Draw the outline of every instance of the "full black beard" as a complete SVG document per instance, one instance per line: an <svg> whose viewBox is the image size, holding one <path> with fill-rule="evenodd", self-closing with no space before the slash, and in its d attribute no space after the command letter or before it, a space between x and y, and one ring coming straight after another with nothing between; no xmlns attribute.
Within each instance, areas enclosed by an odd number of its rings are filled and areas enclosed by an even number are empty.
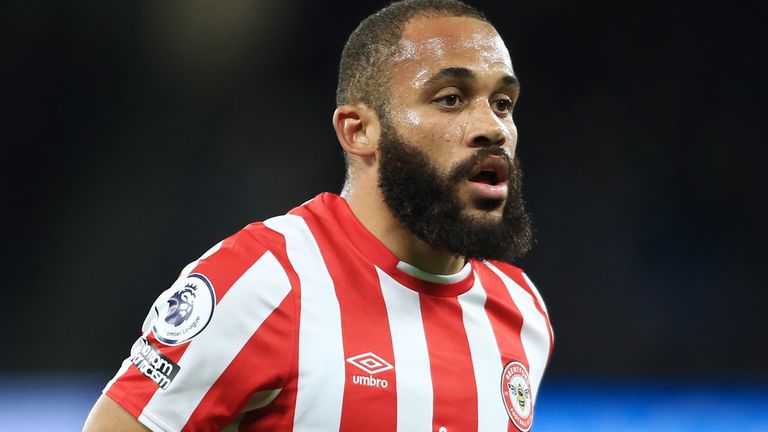
<svg viewBox="0 0 768 432"><path fill-rule="evenodd" d="M383 122L380 143L379 187L390 210L406 229L434 248L469 259L492 260L510 262L525 255L531 248L533 241L531 220L522 197L522 172L518 159L511 160L501 147L483 147L472 156L454 165L446 176L442 176L421 150L405 142L388 122ZM508 196L503 209L501 221L495 222L484 221L466 214L458 197L459 182L465 181L476 164L490 155L502 156L509 165ZM481 209L490 210L500 207L502 201L486 200L474 203Z"/></svg>

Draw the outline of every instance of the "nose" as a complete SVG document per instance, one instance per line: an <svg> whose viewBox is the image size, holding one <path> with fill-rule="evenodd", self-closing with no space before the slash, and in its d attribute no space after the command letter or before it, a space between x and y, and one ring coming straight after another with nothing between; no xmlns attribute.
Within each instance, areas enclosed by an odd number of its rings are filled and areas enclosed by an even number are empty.
<svg viewBox="0 0 768 432"><path fill-rule="evenodd" d="M487 101L478 102L475 109L471 110L466 137L468 146L473 147L479 147L502 146L508 143L510 138L506 127Z"/></svg>

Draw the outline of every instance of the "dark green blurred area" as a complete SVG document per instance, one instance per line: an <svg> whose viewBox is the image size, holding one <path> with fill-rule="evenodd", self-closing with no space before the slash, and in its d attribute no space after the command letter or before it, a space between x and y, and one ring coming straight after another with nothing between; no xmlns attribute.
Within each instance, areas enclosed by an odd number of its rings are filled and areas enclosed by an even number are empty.
<svg viewBox="0 0 768 432"><path fill-rule="evenodd" d="M10 3L6 9L3 60L4 103L0 190L5 348L0 367L4 371L116 370L138 334L148 307L188 262L247 223L284 212L323 191L339 192L343 178L343 160L330 121L334 105L336 66L344 41L359 21L385 2L244 1ZM549 0L538 2L470 2L484 9L506 40L524 89L515 115L520 135L518 148L526 173L525 193L536 223L538 244L521 263L547 300L557 338L550 374L589 376L707 376L711 373L768 377L768 348L763 342L768 325L768 288L764 246L768 238L765 162L768 158L765 128L764 4L729 4L645 2L632 4Z"/></svg>

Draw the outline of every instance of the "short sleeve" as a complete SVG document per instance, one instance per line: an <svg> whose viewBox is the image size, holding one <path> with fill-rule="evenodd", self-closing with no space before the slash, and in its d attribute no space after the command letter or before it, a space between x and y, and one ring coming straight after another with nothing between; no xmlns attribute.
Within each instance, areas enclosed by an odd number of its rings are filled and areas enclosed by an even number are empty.
<svg viewBox="0 0 768 432"><path fill-rule="evenodd" d="M103 391L153 431L200 430L218 430L227 426L258 397L265 398L278 393L286 380L293 353L296 324L291 282L283 265L278 258L279 252L254 239L252 233L240 232L184 268L177 280L156 299L143 323L142 334L132 346L130 354Z"/></svg>

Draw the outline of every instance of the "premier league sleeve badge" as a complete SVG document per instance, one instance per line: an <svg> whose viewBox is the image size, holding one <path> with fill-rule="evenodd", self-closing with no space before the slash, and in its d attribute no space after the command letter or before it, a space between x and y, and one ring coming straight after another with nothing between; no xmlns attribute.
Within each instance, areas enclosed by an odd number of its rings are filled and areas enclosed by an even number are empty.
<svg viewBox="0 0 768 432"><path fill-rule="evenodd" d="M188 341L203 331L210 321L213 315L216 303L215 292L210 281L204 275L195 273L181 279L162 295L155 305L155 317L152 326L152 332L157 340L167 345L179 345Z"/></svg>

